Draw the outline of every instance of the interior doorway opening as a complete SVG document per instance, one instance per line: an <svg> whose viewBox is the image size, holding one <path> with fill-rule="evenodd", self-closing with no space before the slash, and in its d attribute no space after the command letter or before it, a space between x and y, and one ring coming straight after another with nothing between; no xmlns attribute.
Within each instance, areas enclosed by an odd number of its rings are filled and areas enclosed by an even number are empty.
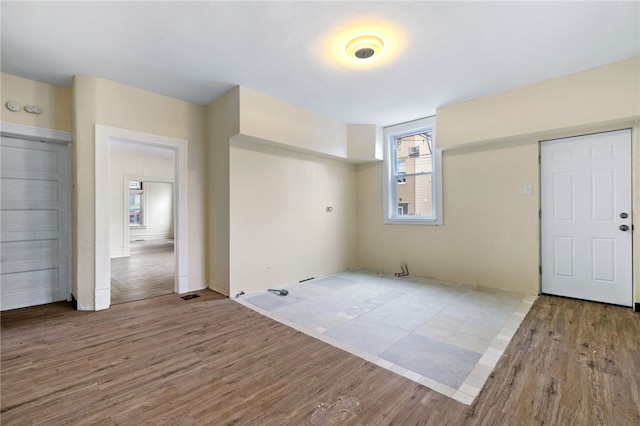
<svg viewBox="0 0 640 426"><path fill-rule="evenodd" d="M174 211L175 151L172 149L144 144L116 140L110 142L110 168L109 172L110 214L110 240L111 304L118 304L173 293L176 287L174 239Z"/></svg>
<svg viewBox="0 0 640 426"><path fill-rule="evenodd" d="M132 240L151 240L164 241L169 256L173 256L173 261L161 261L173 266L173 284L171 292L184 293L188 291L187 197L188 149L187 141L123 129L96 125L96 253L95 310L106 309L111 305L112 279L111 260L129 256L140 249L137 244L131 245ZM163 192L171 194L170 216L171 228L160 232L144 222L145 214L142 209L130 211L129 188L131 180L141 182L141 188L165 187ZM134 213L136 225L142 225L137 229L132 229L130 212ZM112 171L120 168L118 174ZM163 209L168 210L166 202ZM169 221L165 215L165 222Z"/></svg>

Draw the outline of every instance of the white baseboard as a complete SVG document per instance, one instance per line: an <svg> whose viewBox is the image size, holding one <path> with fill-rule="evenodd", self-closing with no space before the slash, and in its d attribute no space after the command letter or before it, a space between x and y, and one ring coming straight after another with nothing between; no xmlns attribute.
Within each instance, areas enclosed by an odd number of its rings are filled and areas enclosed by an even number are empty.
<svg viewBox="0 0 640 426"><path fill-rule="evenodd" d="M155 240L174 239L174 233L152 233L140 234L136 234L130 233L130 242L141 240Z"/></svg>
<svg viewBox="0 0 640 426"><path fill-rule="evenodd" d="M127 246L127 248L123 247L123 248L114 249L110 250L110 258L114 258L129 257L130 255L130 250Z"/></svg>

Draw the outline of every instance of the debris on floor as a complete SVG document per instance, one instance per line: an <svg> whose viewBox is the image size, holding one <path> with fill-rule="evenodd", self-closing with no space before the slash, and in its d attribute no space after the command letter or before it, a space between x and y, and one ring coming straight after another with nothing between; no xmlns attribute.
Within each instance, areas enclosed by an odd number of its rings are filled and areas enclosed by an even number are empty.
<svg viewBox="0 0 640 426"><path fill-rule="evenodd" d="M361 411L360 403L356 398L340 396L334 404L320 403L316 408L311 418L311 423L317 426L321 426L338 424L344 422L350 415L358 413Z"/></svg>
<svg viewBox="0 0 640 426"><path fill-rule="evenodd" d="M406 262L401 262L400 267L402 272L399 273L395 273L395 276L398 277L404 277L409 276L409 271L408 266Z"/></svg>

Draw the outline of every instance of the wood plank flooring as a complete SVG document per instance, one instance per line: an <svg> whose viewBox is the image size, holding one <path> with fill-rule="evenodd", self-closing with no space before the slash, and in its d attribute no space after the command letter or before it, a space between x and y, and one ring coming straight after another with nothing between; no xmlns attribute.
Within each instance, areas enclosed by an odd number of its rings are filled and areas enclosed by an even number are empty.
<svg viewBox="0 0 640 426"><path fill-rule="evenodd" d="M640 317L629 309L544 295L536 301L477 400L468 407L427 388L264 317L207 289L198 293L201 297L185 301L175 294L119 305L101 312L76 312L65 303L1 312L1 421L3 425L45 424L50 425L90 424L111 425L171 424L176 425L318 425L329 424L362 425L540 425L544 424L607 425L640 425Z"/></svg>
<svg viewBox="0 0 640 426"><path fill-rule="evenodd" d="M130 245L130 257L111 258L111 305L174 293L175 269L174 245L172 240L149 240L147 241L132 241Z"/></svg>

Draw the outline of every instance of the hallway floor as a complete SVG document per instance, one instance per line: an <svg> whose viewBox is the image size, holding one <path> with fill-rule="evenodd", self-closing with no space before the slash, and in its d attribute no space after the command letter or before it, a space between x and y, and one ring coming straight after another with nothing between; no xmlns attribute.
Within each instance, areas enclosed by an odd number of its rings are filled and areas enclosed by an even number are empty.
<svg viewBox="0 0 640 426"><path fill-rule="evenodd" d="M360 270L336 274L286 287L289 293L285 296L264 292L242 296L237 301L269 317L417 382L466 404L470 404L481 390L536 297L503 291L442 282L436 280L413 277L400 278Z"/></svg>
<svg viewBox="0 0 640 426"><path fill-rule="evenodd" d="M130 257L111 258L111 305L145 299L162 295L174 293L175 269L174 240L160 240L136 241L130 242Z"/></svg>

